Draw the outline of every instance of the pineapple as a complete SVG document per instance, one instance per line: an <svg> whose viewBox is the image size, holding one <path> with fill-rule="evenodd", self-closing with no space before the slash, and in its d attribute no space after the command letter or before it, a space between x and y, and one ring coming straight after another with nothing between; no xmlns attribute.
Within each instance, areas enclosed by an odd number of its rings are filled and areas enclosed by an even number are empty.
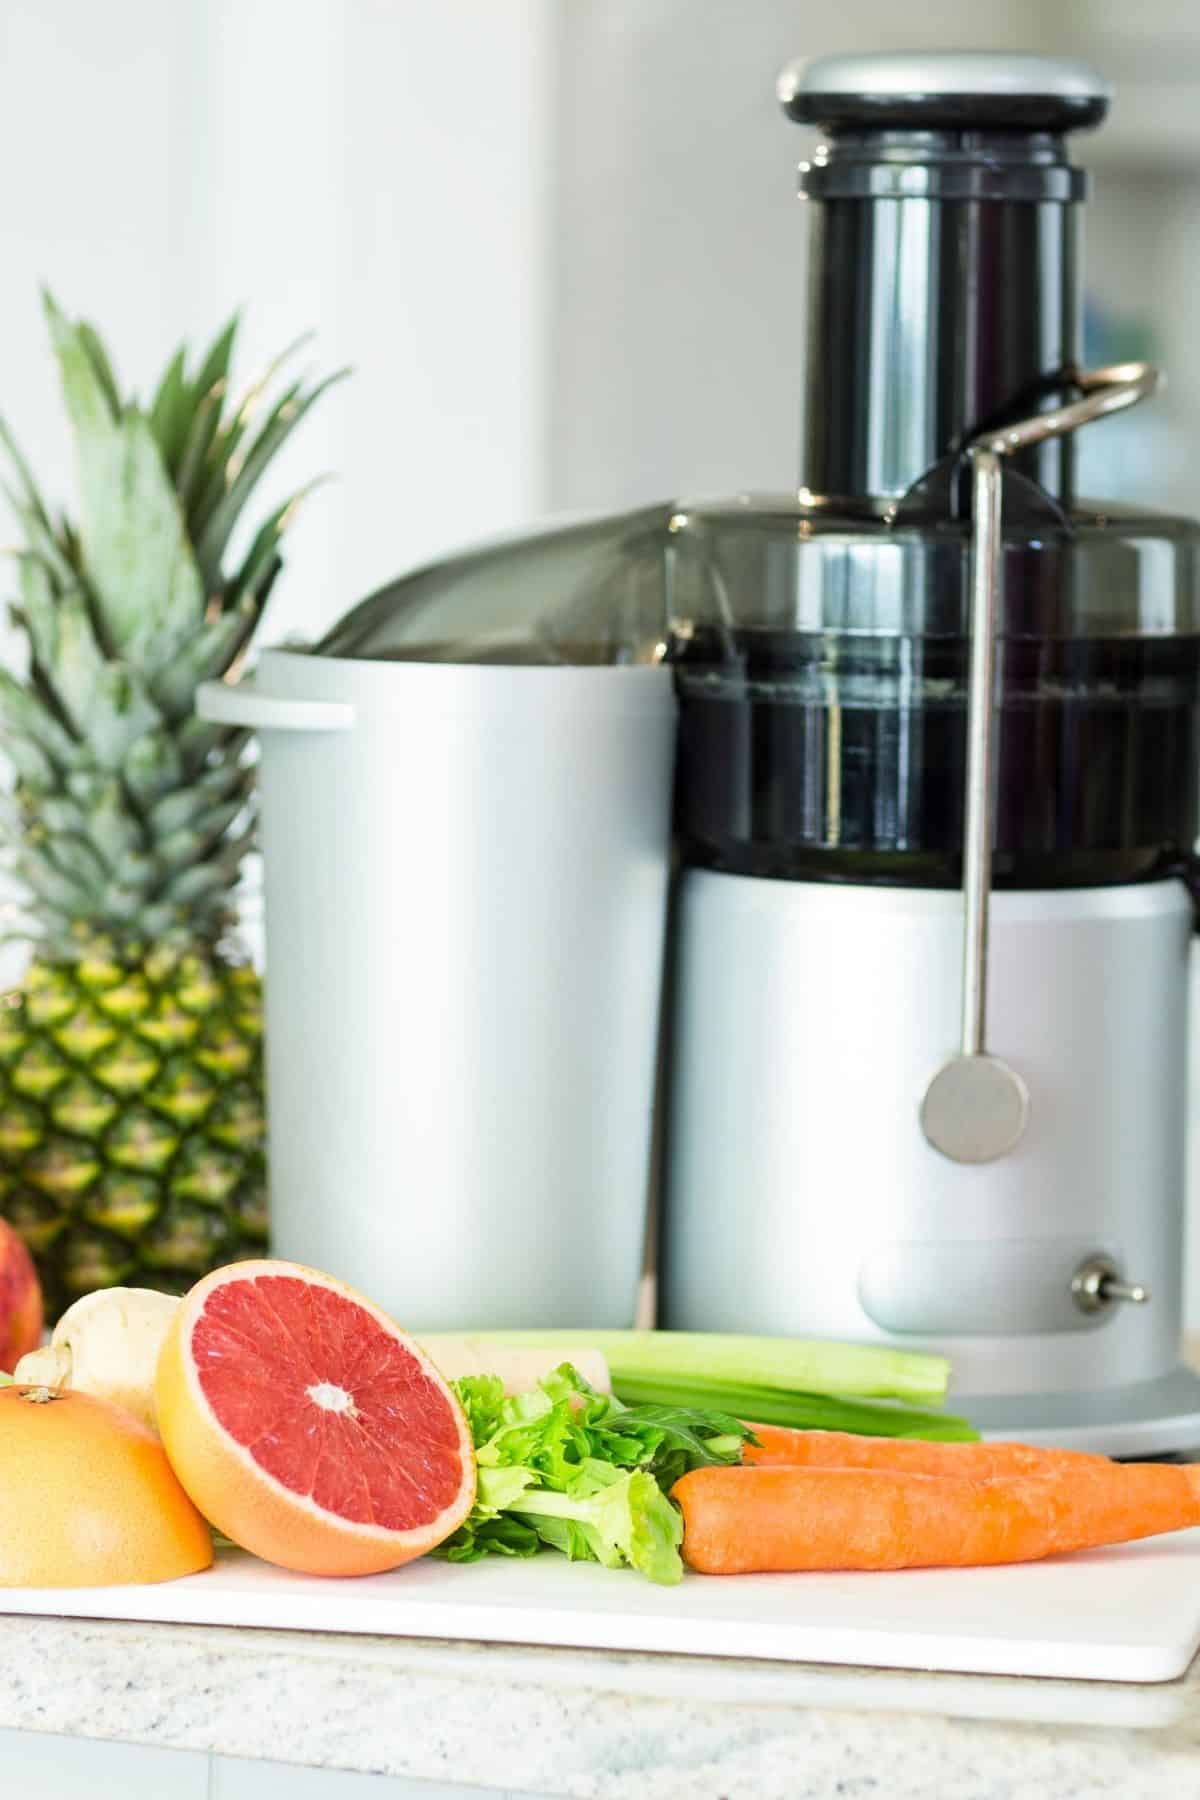
<svg viewBox="0 0 1200 1800"><path fill-rule="evenodd" d="M148 409L122 397L101 340L86 322L71 323L47 295L45 306L79 464L79 520L52 517L7 427L0 426L13 477L9 496L23 530L13 616L29 647L25 680L0 668L0 744L15 772L0 836L23 906L17 931L33 948L22 986L0 998L0 1208L34 1253L52 1317L79 1294L118 1283L182 1291L210 1267L262 1249L267 1240L259 977L233 941L234 889L254 832L245 734L196 719L193 695L200 681L227 674L246 652L281 564L279 543L299 495L270 513L236 561L229 557L230 534L265 467L329 382L290 381L254 424L282 357L238 404L226 404L236 318L190 372L183 348L171 359Z"/></svg>

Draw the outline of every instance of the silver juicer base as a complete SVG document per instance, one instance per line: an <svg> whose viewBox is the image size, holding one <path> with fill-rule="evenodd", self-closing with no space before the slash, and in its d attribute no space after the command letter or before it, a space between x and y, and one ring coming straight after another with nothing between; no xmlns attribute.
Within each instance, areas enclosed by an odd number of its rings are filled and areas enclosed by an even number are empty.
<svg viewBox="0 0 1200 1800"><path fill-rule="evenodd" d="M1162 1377L1090 1393L1052 1393L1037 1395L952 1396L952 1406L967 1415L986 1440L1015 1440L1097 1452L1119 1457L1143 1457L1200 1451L1200 1376L1181 1364Z"/></svg>

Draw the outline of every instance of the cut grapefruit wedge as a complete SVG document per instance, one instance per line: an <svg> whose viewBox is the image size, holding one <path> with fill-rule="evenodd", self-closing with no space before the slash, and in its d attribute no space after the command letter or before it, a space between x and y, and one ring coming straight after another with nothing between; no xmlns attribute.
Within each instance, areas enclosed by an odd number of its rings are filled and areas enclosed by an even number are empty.
<svg viewBox="0 0 1200 1800"><path fill-rule="evenodd" d="M181 1483L200 1511L231 1540L267 1560L304 1573L340 1576L374 1573L399 1566L436 1547L462 1523L474 1502L475 1468L470 1429L453 1392L416 1343L373 1303L331 1277L293 1263L263 1260L232 1264L206 1277L190 1291L172 1321L156 1369L155 1402L162 1443Z"/></svg>

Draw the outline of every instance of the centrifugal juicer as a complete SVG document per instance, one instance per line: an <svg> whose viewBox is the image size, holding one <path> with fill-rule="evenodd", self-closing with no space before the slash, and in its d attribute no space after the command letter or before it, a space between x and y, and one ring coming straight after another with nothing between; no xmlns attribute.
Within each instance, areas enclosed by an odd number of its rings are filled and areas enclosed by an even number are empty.
<svg viewBox="0 0 1200 1800"><path fill-rule="evenodd" d="M680 710L676 825L684 866L677 890L662 1302L664 1325L918 1342L952 1356L957 1399L983 1429L1142 1454L1200 1441L1200 1381L1180 1366L1192 864L1200 761L1196 525L1074 493L1074 432L1152 392L1157 373L1139 364L1088 372L1079 366L1079 228L1086 176L1068 160L1069 134L1103 119L1109 90L1084 66L1034 57L832 57L784 73L784 109L824 138L800 179L812 224L803 486L797 499L680 510L672 522L671 637Z"/></svg>
<svg viewBox="0 0 1200 1800"><path fill-rule="evenodd" d="M891 1342L951 1356L955 1404L984 1430L1141 1455L1200 1444L1200 1382L1180 1365L1190 956L1200 760L1200 606L1195 523L1075 494L1075 434L1153 392L1158 376L1142 364L1088 371L1080 365L1080 222L1086 177L1069 159L1072 134L1102 121L1109 90L1087 67L1038 57L936 55L825 58L784 75L784 109L823 137L801 177L811 236L803 486L786 496L661 504L478 547L397 581L357 606L315 649L266 656L253 682L205 690L207 716L262 730L269 1065L277 1249L358 1280L412 1325L629 1325L634 1319L647 1186L657 1199L658 1323L671 1327ZM269 978L272 955L321 979Z"/></svg>

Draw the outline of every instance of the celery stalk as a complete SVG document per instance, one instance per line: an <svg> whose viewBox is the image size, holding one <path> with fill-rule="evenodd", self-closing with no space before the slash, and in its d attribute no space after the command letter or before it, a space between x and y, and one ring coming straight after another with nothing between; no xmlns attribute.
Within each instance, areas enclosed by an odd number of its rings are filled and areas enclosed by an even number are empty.
<svg viewBox="0 0 1200 1800"><path fill-rule="evenodd" d="M823 1430L939 1441L974 1441L979 1435L963 1417L884 1401L874 1402L833 1395L711 1379L691 1380L627 1374L613 1379L615 1396L627 1405L652 1404L719 1410L753 1424L784 1426L802 1430Z"/></svg>
<svg viewBox="0 0 1200 1800"><path fill-rule="evenodd" d="M716 1384L808 1396L835 1396L861 1400L897 1400L928 1407L944 1403L951 1369L946 1358L887 1347L790 1338L683 1332L568 1329L473 1331L467 1341L535 1349L562 1350L565 1358L573 1348L584 1346L600 1349L608 1363L616 1393L631 1383L695 1384L694 1393ZM422 1336L422 1342L436 1362L438 1335ZM761 1423L777 1422L760 1413Z"/></svg>

